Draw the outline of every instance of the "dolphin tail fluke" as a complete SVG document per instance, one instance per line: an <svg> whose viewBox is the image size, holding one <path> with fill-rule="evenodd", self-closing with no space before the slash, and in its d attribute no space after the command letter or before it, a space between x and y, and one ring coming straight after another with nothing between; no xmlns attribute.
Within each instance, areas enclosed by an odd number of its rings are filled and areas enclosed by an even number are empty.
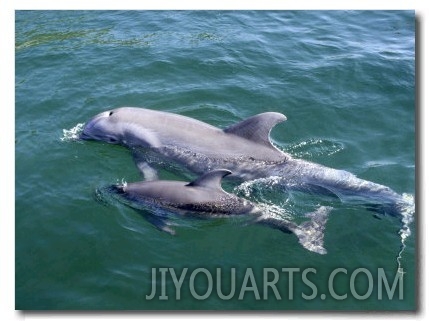
<svg viewBox="0 0 429 321"><path fill-rule="evenodd" d="M286 233L292 233L296 235L301 245L308 250L320 254L326 254L327 252L324 246L324 232L329 213L332 209L332 207L322 206L315 211L307 214L305 216L311 219L304 222L299 225L293 222L278 219L278 218L267 217L263 216L257 222L261 224L269 226L273 228L278 229Z"/></svg>
<svg viewBox="0 0 429 321"><path fill-rule="evenodd" d="M403 216L412 216L415 212L415 208L414 197L410 194L403 194L402 198L394 202L389 203L375 204L365 204L365 208L369 211L374 212L377 216L384 216L388 215L389 216L396 217L402 220Z"/></svg>
<svg viewBox="0 0 429 321"><path fill-rule="evenodd" d="M315 211L304 215L311 220L306 221L292 229L292 231L298 238L301 245L305 248L313 252L321 254L326 254L327 252L324 246L324 232L328 218L328 216L332 209L332 207L322 206Z"/></svg>

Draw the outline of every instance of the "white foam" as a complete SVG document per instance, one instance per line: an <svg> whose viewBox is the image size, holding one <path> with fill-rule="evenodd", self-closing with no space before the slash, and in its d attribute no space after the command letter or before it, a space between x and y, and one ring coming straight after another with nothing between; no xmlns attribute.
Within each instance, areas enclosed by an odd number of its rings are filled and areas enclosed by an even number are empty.
<svg viewBox="0 0 429 321"><path fill-rule="evenodd" d="M84 125L84 123L78 123L76 126L70 129L63 129L63 136L59 139L62 141L68 142L69 141L74 141L79 140L79 136L83 129Z"/></svg>
<svg viewBox="0 0 429 321"><path fill-rule="evenodd" d="M401 220L402 226L398 233L401 239L401 245L400 250L396 258L397 263L398 265L397 272L402 278L405 272L402 267L401 260L406 247L405 243L407 238L411 235L410 225L414 219L415 208L415 204L413 195L404 193L402 195L404 203L400 205L400 209L402 217Z"/></svg>
<svg viewBox="0 0 429 321"><path fill-rule="evenodd" d="M245 197L250 197L253 191L254 186L261 185L265 187L272 187L278 185L282 180L282 178L278 176L270 176L270 177L254 179L255 180L246 181L239 185L234 188L234 192L237 193L243 193Z"/></svg>
<svg viewBox="0 0 429 321"><path fill-rule="evenodd" d="M265 217L269 217L274 218L285 220L291 220L293 219L293 215L283 207L273 204L262 203L258 203L257 205L258 209L260 209Z"/></svg>
<svg viewBox="0 0 429 321"><path fill-rule="evenodd" d="M330 156L337 153L341 151L345 148L343 144L339 142L321 139L313 138L308 140L307 140L294 144L290 146L286 149L282 149L283 152L292 154L294 156L299 158L308 157L310 158L320 156Z"/></svg>
<svg viewBox="0 0 429 321"><path fill-rule="evenodd" d="M240 195L252 200L252 202L256 203L259 210L261 210L264 216L284 220L293 220L294 216L293 210L288 205L288 198L286 198L279 204L275 204L268 198L264 195L259 192L262 190L266 191L272 189L284 183L281 177L277 176L270 176L270 177L254 179L254 180L244 182L238 186L236 186L233 190L235 194Z"/></svg>

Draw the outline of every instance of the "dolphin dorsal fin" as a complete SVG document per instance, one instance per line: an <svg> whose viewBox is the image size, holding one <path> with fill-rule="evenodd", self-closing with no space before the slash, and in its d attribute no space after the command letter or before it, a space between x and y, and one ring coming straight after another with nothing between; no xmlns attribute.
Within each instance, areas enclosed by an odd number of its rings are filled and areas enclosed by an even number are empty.
<svg viewBox="0 0 429 321"><path fill-rule="evenodd" d="M225 133L237 135L237 136L271 147L273 147L270 141L269 137L271 129L277 124L286 120L286 116L280 113L274 112L265 112L246 119L223 130Z"/></svg>
<svg viewBox="0 0 429 321"><path fill-rule="evenodd" d="M221 184L221 182L222 178L226 176L231 174L231 171L224 169L217 169L204 174L199 177L195 180L187 184L186 186L198 186L216 189L222 189Z"/></svg>

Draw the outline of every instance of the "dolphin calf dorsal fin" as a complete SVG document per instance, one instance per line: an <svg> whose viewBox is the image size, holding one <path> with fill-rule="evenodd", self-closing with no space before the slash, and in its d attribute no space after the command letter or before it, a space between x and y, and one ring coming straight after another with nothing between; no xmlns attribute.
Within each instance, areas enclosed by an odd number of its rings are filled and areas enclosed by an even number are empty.
<svg viewBox="0 0 429 321"><path fill-rule="evenodd" d="M246 119L223 130L225 133L232 134L267 146L272 147L269 137L271 129L277 124L286 120L286 116L280 113L274 112L265 112Z"/></svg>
<svg viewBox="0 0 429 321"><path fill-rule="evenodd" d="M216 189L222 189L221 184L221 182L222 178L232 173L231 171L224 169L217 169L204 174L199 177L195 180L187 184L186 186L198 186Z"/></svg>

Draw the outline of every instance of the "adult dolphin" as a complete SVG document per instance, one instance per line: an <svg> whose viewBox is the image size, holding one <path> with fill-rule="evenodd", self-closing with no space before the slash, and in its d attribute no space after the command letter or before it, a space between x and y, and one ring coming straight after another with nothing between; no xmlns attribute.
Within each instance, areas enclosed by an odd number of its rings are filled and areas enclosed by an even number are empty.
<svg viewBox="0 0 429 321"><path fill-rule="evenodd" d="M167 112L131 107L124 107L100 113L87 122L80 137L86 140L97 140L115 144L120 144L134 149L143 147L156 154L183 165L196 174L201 174L216 168L226 168L244 181L273 176L279 176L285 184L307 190L322 192L336 195L343 201L355 201L376 206L378 210L394 215L399 215L404 207L410 205L403 197L388 187L358 178L350 172L330 168L311 162L294 158L273 146L269 137L271 129L277 124L286 120L286 115L274 112L268 112L256 115L222 130L203 122L187 117ZM139 167L148 178L154 174L147 163L140 162Z"/></svg>
<svg viewBox="0 0 429 321"><path fill-rule="evenodd" d="M222 178L232 173L228 170L218 169L204 174L192 182L173 181L161 180L137 182L111 186L110 190L129 206L137 210L148 209L154 206L173 211L177 214L197 216L201 218L228 217L239 215L253 217L253 223L265 225L287 233L294 233L305 249L321 254L327 253L323 243L325 226L331 208L323 205L316 211L305 215L310 219L300 224L274 217L267 210L263 210L253 203L247 200L226 192L221 186ZM167 217L154 215L146 218L160 229L171 234L175 234L166 221Z"/></svg>

